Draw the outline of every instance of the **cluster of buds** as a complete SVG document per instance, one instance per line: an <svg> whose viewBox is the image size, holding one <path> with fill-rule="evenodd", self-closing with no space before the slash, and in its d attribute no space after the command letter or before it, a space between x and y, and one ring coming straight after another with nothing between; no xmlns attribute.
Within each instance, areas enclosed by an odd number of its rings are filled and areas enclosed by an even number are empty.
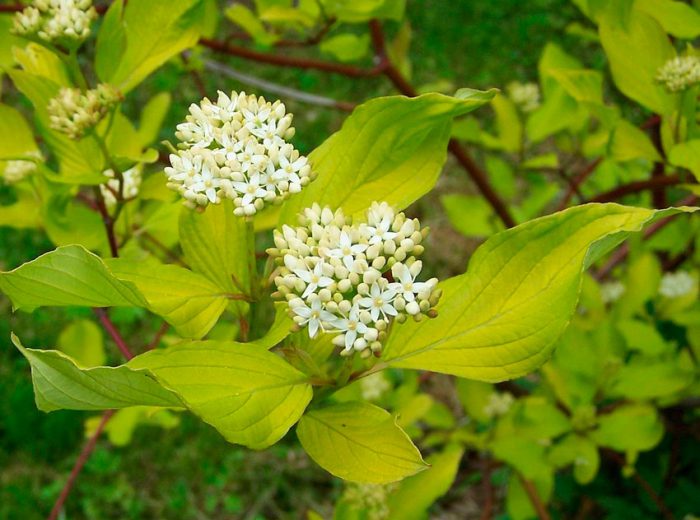
<svg viewBox="0 0 700 520"><path fill-rule="evenodd" d="M178 153L170 155L171 166L164 168L169 180L168 187L177 191L184 197L186 205L193 207L219 203L225 198L231 199L235 206L234 213L239 216L251 216L260 211L268 204L280 203L292 194L299 192L315 177L306 158L286 141L294 136L294 129L291 125L293 117L279 100L271 103L260 97L233 92L229 96L219 91L216 104L206 98L198 105L192 103L185 123L178 125L176 135L181 142Z"/></svg>
<svg viewBox="0 0 700 520"><path fill-rule="evenodd" d="M393 483L385 485L379 484L366 484L354 483L348 482L342 497L343 502L348 503L352 509L362 512L362 515L357 515L368 520L385 520L390 516L389 497L397 488L397 484Z"/></svg>
<svg viewBox="0 0 700 520"><path fill-rule="evenodd" d="M540 105L540 94L538 85L534 83L529 83L511 82L507 87L508 95L515 105L516 105L525 113L531 112L537 109Z"/></svg>
<svg viewBox="0 0 700 520"><path fill-rule="evenodd" d="M656 81L662 84L668 92L675 93L683 91L700 82L700 59L696 56L684 56L682 57L676 57L666 62L658 71L656 77Z"/></svg>
<svg viewBox="0 0 700 520"><path fill-rule="evenodd" d="M14 184L23 180L36 171L38 165L30 158L42 159L41 152L36 151L27 155L28 159L26 160L19 159L15 160L10 160L6 162L3 171L3 179L6 184Z"/></svg>
<svg viewBox="0 0 700 520"><path fill-rule="evenodd" d="M616 301L625 293L626 289L623 283L619 281L614 281L605 283L600 286L600 293L603 303L608 304L614 303Z"/></svg>
<svg viewBox="0 0 700 520"><path fill-rule="evenodd" d="M507 414L514 402L514 396L508 392L499 393L495 391L489 395L487 404L484 406L483 411L486 416L490 418L500 417Z"/></svg>
<svg viewBox="0 0 700 520"><path fill-rule="evenodd" d="M310 337L315 337L319 331L334 333L333 344L343 348L342 355L349 355L358 350L364 356L379 355L391 321L403 322L410 316L416 320L437 315L436 306L442 292L437 286L438 280L434 278L424 282L416 281L422 269L422 262L416 259L423 253L422 241L427 234L427 228L421 229L418 219L409 219L402 213L397 213L386 203L374 202L367 212L367 222L355 224L340 209L334 212L329 208L320 208L316 203L298 218L301 225L295 228L286 225L274 234L275 248L269 249L268 254L275 258L279 266L275 281L277 290L272 297L287 299L290 313L298 329L306 325Z"/></svg>
<svg viewBox="0 0 700 520"><path fill-rule="evenodd" d="M112 169L108 169L102 173L110 180L100 185L100 191L106 206L111 210L115 207L119 196L126 200L132 199L138 196L139 190L142 180L141 166L137 165L121 173L122 183L117 177Z"/></svg>
<svg viewBox="0 0 700 520"><path fill-rule="evenodd" d="M86 132L98 124L102 119L121 99L120 93L108 84L99 84L96 89L88 90L84 92L76 88L62 88L57 96L50 100L47 108L49 115L51 128L67 135L72 139L78 140L82 138Z"/></svg>
<svg viewBox="0 0 700 520"><path fill-rule="evenodd" d="M659 293L666 298L677 298L685 296L689 294L694 290L696 283L695 278L689 273L685 271L676 271L678 272L664 274L661 280L659 288Z"/></svg>
<svg viewBox="0 0 700 520"><path fill-rule="evenodd" d="M64 43L69 45L82 42L90 33L91 23L98 17L91 0L35 0L33 4L15 15L12 31L16 34L28 37L35 37L48 42Z"/></svg>

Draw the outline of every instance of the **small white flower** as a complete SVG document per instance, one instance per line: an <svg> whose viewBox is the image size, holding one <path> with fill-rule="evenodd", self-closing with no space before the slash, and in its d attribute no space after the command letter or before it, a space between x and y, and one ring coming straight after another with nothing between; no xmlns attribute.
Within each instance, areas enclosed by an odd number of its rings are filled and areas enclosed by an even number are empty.
<svg viewBox="0 0 700 520"><path fill-rule="evenodd" d="M600 290L601 298L604 303L612 303L616 301L623 295L625 291L625 287L623 283L618 281L613 281L601 285Z"/></svg>
<svg viewBox="0 0 700 520"><path fill-rule="evenodd" d="M323 262L318 262L313 269L294 269L293 272L296 275L307 284L304 293L302 294L302 298L306 298L318 288L324 288L329 286L333 283L333 279L323 274Z"/></svg>
<svg viewBox="0 0 700 520"><path fill-rule="evenodd" d="M660 294L667 298L678 298L689 294L694 290L696 282L694 277L690 273L683 271L679 271L675 273L666 273L662 278L659 289Z"/></svg>
<svg viewBox="0 0 700 520"><path fill-rule="evenodd" d="M513 103L520 107L521 110L526 113L531 112L538 108L540 104L540 94L538 85L534 83L528 83L512 82L507 87L508 94Z"/></svg>
<svg viewBox="0 0 700 520"><path fill-rule="evenodd" d="M345 267L352 272L357 272L354 263L357 255L364 252L369 247L365 244L353 244L349 234L345 230L340 233L338 248L329 250L328 256L341 259Z"/></svg>
<svg viewBox="0 0 700 520"><path fill-rule="evenodd" d="M343 317L331 322L334 328L344 333L343 335L345 350L351 350L359 334L363 335L370 329L367 325L361 321L359 315L360 311L357 306L353 306L348 314L347 318Z"/></svg>
<svg viewBox="0 0 700 520"><path fill-rule="evenodd" d="M397 263L393 266L392 273L396 282L389 284L389 288L393 289L396 293L402 296L406 302L414 302L415 296L429 288L428 284L424 282L415 282L416 275L412 275L411 270L404 264ZM420 272L422 266L420 261L413 264L416 274Z"/></svg>
<svg viewBox="0 0 700 520"><path fill-rule="evenodd" d="M25 36L35 36L48 42L69 43L80 42L89 36L91 23L97 18L97 13L92 4L91 0L35 0L31 6L16 14L14 21L13 33Z"/></svg>
<svg viewBox="0 0 700 520"><path fill-rule="evenodd" d="M319 329L324 330L323 324L334 320L335 316L322 308L322 304L320 299L316 298L312 300L310 307L303 302L293 307L292 306L292 311L302 319L299 322L300 325L307 325L309 329L309 337L314 338L318 332Z"/></svg>
<svg viewBox="0 0 700 520"><path fill-rule="evenodd" d="M368 309L373 320L378 320L380 313L386 320L388 316L395 316L399 313L391 304L397 293L392 289L387 288L383 290L377 282L374 282L369 291L369 295L358 300L360 306Z"/></svg>
<svg viewBox="0 0 700 520"><path fill-rule="evenodd" d="M200 172L195 176L191 185L190 189L196 193L204 193L209 201L213 203L217 202L217 196L218 190L221 186L221 179L215 176L210 165L205 163L202 167Z"/></svg>
<svg viewBox="0 0 700 520"><path fill-rule="evenodd" d="M263 198L266 196L267 192L263 185L263 180L260 175L257 173L252 175L247 182L233 182L233 187L242 197L242 205L245 206L252 204L256 198Z"/></svg>
<svg viewBox="0 0 700 520"><path fill-rule="evenodd" d="M683 56L681 57L676 57L666 62L658 71L656 76L656 80L663 85L669 92L674 93L683 91L700 82L700 57L694 56Z"/></svg>

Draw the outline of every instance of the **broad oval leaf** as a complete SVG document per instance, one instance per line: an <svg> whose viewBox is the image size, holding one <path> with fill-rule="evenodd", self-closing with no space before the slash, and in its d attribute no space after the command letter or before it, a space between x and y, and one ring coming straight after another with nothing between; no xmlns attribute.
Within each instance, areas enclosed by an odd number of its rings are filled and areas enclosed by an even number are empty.
<svg viewBox="0 0 700 520"><path fill-rule="evenodd" d="M182 407L182 403L176 395L163 387L147 372L134 370L124 365L117 367L107 367L81 368L67 355L55 350L40 350L24 348L14 333L11 340L30 363L37 407L43 411L48 412L60 409L91 410L117 409L137 405L144 405L164 407Z"/></svg>
<svg viewBox="0 0 700 520"><path fill-rule="evenodd" d="M302 445L306 451L315 462L334 475L346 480L365 483L387 483L397 481L427 468L418 450L388 412L371 404L359 402L348 402L308 411L298 423L297 434Z"/></svg>
<svg viewBox="0 0 700 520"><path fill-rule="evenodd" d="M247 293L250 289L250 266L248 260L249 251L248 242L254 238L249 237L244 220L233 214L233 205L229 200L219 205L210 205L202 214L183 207L179 222L180 242L187 262L192 269L201 273L223 290L233 293L240 293L243 288Z"/></svg>
<svg viewBox="0 0 700 520"><path fill-rule="evenodd" d="M227 294L204 276L177 265L168 265L153 261L145 262L119 258L106 260L106 263L117 279L133 284L145 298L151 311L161 316L174 327L179 334L186 338L201 339L214 326L228 304Z"/></svg>
<svg viewBox="0 0 700 520"><path fill-rule="evenodd" d="M161 384L177 393L189 410L214 427L230 442L247 446L254 449L263 449L277 442L298 421L312 397L312 389L307 377L276 355L265 350L234 342L205 341L184 343L167 349L148 352L133 359L126 365L133 369L147 369Z"/></svg>
<svg viewBox="0 0 700 520"><path fill-rule="evenodd" d="M531 221L493 236L477 250L471 259L468 272L441 283L444 293L437 318L416 323L411 321L394 328L385 348L383 358L391 366L427 370L487 381L500 381L521 376L540 366L549 356L556 340L568 324L577 303L583 269L599 255L620 242L631 232L638 231L654 217L680 211L694 211L698 208L675 208L660 211L609 204L587 204Z"/></svg>
<svg viewBox="0 0 700 520"><path fill-rule="evenodd" d="M377 98L357 107L341 128L308 156L318 178L284 204L281 217L282 222L295 222L297 213L315 203L343 208L348 215L360 214L375 200L385 201L401 209L409 205L431 189L435 183L445 160L452 122L455 117L468 113L487 103L493 98L495 91L485 92L461 89L454 97L433 93L411 98L400 96Z"/></svg>
<svg viewBox="0 0 700 520"><path fill-rule="evenodd" d="M96 307L119 306L146 306L146 302L136 288L130 283L118 280L99 257L77 244L58 248L39 257L9 272L0 272L0 288L11 300L15 309L23 309L29 311L41 306L68 306L72 305Z"/></svg>
<svg viewBox="0 0 700 520"><path fill-rule="evenodd" d="M156 0L139 0L110 8L107 19L108 23L100 35L100 43L96 60L100 66L98 70L103 81L111 83L125 93L131 90L150 74L169 59L190 47L194 46L198 39L202 16L204 12L204 2L200 0L174 0L167 2Z"/></svg>

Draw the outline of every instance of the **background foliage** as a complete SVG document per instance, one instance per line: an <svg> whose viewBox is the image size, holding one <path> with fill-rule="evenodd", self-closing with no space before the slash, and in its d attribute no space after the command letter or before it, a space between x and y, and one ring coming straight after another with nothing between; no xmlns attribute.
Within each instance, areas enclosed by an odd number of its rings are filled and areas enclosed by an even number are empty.
<svg viewBox="0 0 700 520"><path fill-rule="evenodd" d="M189 414L139 407L122 411L111 421L66 505L67 518L316 518L414 518L540 517L679 518L700 512L695 486L698 481L697 358L700 342L697 295L699 230L697 217L658 221L619 252L602 258L585 277L577 313L556 346L552 360L534 374L499 386L443 375L396 369L354 383L338 393L338 414L359 396L390 411L427 457L432 469L389 486L346 484L317 467L300 447L324 417L308 413L297 431L264 452L227 444L219 433ZM459 87L502 90L489 107L454 123L452 133L473 155L514 221L520 223L582 201L617 201L648 208L696 203L695 106L677 108L676 99L652 80L659 65L700 35L697 11L688 4L666 1L635 2L632 16L616 18L595 1L465 2L408 0L404 19L388 15L384 21L389 59L418 92L453 92ZM130 43L99 50L95 73L130 90L123 112L141 124L126 155L138 155L150 144L169 138L191 102L217 90L254 90L247 77L325 96L309 103L279 94L296 117L296 147L309 154L348 117L342 105L323 106L329 99L353 104L396 92L384 75L351 78L318 70L280 67L259 60L217 52L216 42L227 41L266 54L295 54L353 67L373 67L372 44L365 14L350 14L315 47L289 50L273 45L283 37L302 41L314 29L278 10L257 17L252 3L208 2L200 20L210 43L192 47L199 37L194 30L168 31L182 13L164 3L142 2L144 12L132 11L145 40L158 31L171 35L147 48ZM26 345L54 345L87 365L120 363L120 356L88 308L70 307L11 313L9 300L3 297L0 330L0 518L43 518L51 508L86 436L100 420L93 412L56 411L46 415L36 410L27 360L10 344L10 331L18 332ZM449 156L435 188L406 211L430 225L430 270L441 279L461 274L478 243L506 226L461 169L459 156ZM54 207L41 232L31 211L0 213L0 265L5 272L75 238L75 221L89 223L78 231L81 243L100 249L101 226L82 205ZM112 308L111 320L125 331L130 344L144 348L161 326L142 307ZM143 246L169 262L177 235L177 213L152 216ZM31 91L14 71L2 84L3 103L18 109L32 122ZM540 83L540 108L527 113L507 95L511 81ZM680 298L664 292L664 272L689 272L695 286ZM408 329L386 348L389 361L432 334ZM9 18L0 13L0 66L9 67ZM0 200L5 207L23 198L22 192L2 184ZM432 359L439 372L456 373L453 360ZM562 229L560 241L575 240L574 227ZM220 328L208 337L225 339L233 333ZM377 413L372 409L350 410L349 416ZM179 222L181 235L197 222ZM275 2L255 2L262 12ZM190 266L197 253L184 250ZM634 2L617 2L622 12ZM152 201L164 196L153 188Z"/></svg>

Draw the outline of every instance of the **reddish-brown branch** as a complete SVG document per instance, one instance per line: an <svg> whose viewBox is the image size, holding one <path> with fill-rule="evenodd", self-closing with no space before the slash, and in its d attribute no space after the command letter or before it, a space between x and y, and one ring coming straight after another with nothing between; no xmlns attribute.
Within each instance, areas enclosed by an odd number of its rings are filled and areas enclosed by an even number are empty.
<svg viewBox="0 0 700 520"><path fill-rule="evenodd" d="M301 57L266 53L257 51L244 47L207 38L201 38L198 43L217 52L259 62L272 64L277 66L316 70L353 77L370 77L380 75L383 71L383 64L370 68L365 68L337 63Z"/></svg>
<svg viewBox="0 0 700 520"><path fill-rule="evenodd" d="M599 280L604 278L620 263L629 255L630 249L628 244L624 244L614 252L606 263L596 272L595 277ZM668 225L678 215L671 215L651 224L643 233L643 238L647 239ZM694 194L676 203L679 206L691 206L697 203L700 198Z"/></svg>
<svg viewBox="0 0 700 520"><path fill-rule="evenodd" d="M480 518L480 520L489 520L493 517L494 501L494 489L491 480L493 465L492 461L487 458L481 459L482 469L482 481L483 503Z"/></svg>
<svg viewBox="0 0 700 520"><path fill-rule="evenodd" d="M592 175L601 162L603 158L598 158L590 163L573 178L568 189L564 195L556 211L560 211L566 208L574 195L578 193L582 184Z"/></svg>
<svg viewBox="0 0 700 520"><path fill-rule="evenodd" d="M518 477L537 515L540 520L551 520L551 517L539 495L534 483L526 479L518 472Z"/></svg>
<svg viewBox="0 0 700 520"><path fill-rule="evenodd" d="M170 325L166 322L163 322L150 343L146 346L145 350L152 350L158 346L161 340L165 334L169 329Z"/></svg>
<svg viewBox="0 0 700 520"><path fill-rule="evenodd" d="M53 507L48 517L48 520L56 520L61 512L63 506L73 487L80 472L92 453L103 430L108 422L115 412L114 410L108 410L103 413L101 421L93 434L88 440L84 446L70 473L67 481Z"/></svg>
<svg viewBox="0 0 700 520"><path fill-rule="evenodd" d="M93 311L100 321L115 343L117 347L127 360L130 360L134 357L123 338L110 319L105 309L101 308L93 308Z"/></svg>
<svg viewBox="0 0 700 520"><path fill-rule="evenodd" d="M455 140L451 138L448 149L467 172L477 186L479 190L493 208L506 227L512 227L517 224L506 206L492 187L485 173L475 162L467 151ZM374 49L384 74L392 83L397 90L408 97L415 97L417 92L396 67L392 64L387 55L384 36L381 25L378 20L372 20L369 24Z"/></svg>
<svg viewBox="0 0 700 520"><path fill-rule="evenodd" d="M609 191L596 196L589 201L592 202L608 202L615 201L625 196L638 193L647 190L655 191L659 188L681 184L683 181L679 175L675 174L670 176L654 176L647 180L637 181L619 186Z"/></svg>

